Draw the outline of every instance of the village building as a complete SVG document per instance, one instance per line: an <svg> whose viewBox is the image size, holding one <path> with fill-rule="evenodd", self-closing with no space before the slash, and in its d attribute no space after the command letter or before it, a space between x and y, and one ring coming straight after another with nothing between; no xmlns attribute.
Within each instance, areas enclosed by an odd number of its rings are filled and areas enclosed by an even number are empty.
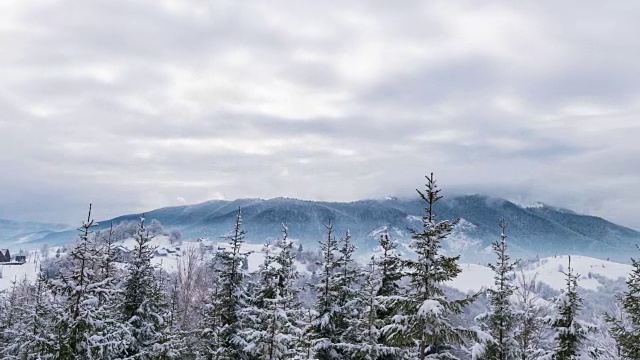
<svg viewBox="0 0 640 360"><path fill-rule="evenodd" d="M127 263L131 261L132 255L132 250L129 249L123 246L117 246L114 251L115 253L115 260L116 262Z"/></svg>
<svg viewBox="0 0 640 360"><path fill-rule="evenodd" d="M164 257L168 256L166 249L158 249L155 251L155 255L157 256Z"/></svg>
<svg viewBox="0 0 640 360"><path fill-rule="evenodd" d="M11 257L9 249L0 249L0 263L6 263L11 262Z"/></svg>

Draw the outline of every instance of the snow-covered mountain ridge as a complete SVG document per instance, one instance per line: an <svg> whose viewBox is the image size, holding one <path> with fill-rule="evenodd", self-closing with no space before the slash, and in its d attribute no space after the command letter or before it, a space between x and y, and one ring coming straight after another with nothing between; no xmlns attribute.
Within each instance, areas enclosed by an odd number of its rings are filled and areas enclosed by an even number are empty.
<svg viewBox="0 0 640 360"><path fill-rule="evenodd" d="M247 241L261 245L265 240L278 237L281 224L286 222L292 235L301 240L306 246L313 246L324 236L325 224L331 221L338 232L349 230L361 251L367 252L376 247L378 233L385 229L401 243L407 243L410 236L409 228L419 228L424 206L421 200L389 198L378 200L365 200L345 203L309 201L285 198L267 199L243 199L232 201L216 200L194 205L168 207L146 212L146 219L157 219L167 228L179 228L187 240L201 237L216 238L224 234L231 228L237 208L242 208L245 226L248 232ZM463 255L462 260L469 262L486 261L491 255L487 249L491 242L499 238L498 222L504 218L509 224L508 232L511 249L515 257L528 258L568 254L582 255L625 262L629 262L629 254L634 254L636 243L640 243L640 232L614 224L603 219L537 203L533 206L522 206L507 200L479 195L470 195L444 198L436 209L438 219L461 218L458 227L444 245L446 253ZM45 243L52 245L71 242L76 238L73 231L48 233L39 238L29 238L29 243L22 243L18 246L36 248ZM104 226L122 221L137 220L141 214L131 214L100 222Z"/></svg>

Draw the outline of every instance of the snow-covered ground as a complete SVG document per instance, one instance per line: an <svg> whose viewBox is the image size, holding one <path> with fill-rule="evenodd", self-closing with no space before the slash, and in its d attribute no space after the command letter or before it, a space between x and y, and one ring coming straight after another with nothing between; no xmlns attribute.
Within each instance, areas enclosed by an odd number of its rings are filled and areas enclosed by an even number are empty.
<svg viewBox="0 0 640 360"><path fill-rule="evenodd" d="M462 271L454 280L446 283L446 285L456 289L464 293L472 292L476 292L493 284L493 278L494 274L492 270L485 266L474 264L460 264Z"/></svg>
<svg viewBox="0 0 640 360"><path fill-rule="evenodd" d="M633 268L629 265L582 256L571 256L571 265L575 272L581 275L578 283L580 287L590 290L597 290L601 285L596 277L601 276L607 279L614 280L621 278L626 278ZM167 236L157 236L151 242L164 256L156 256L152 262L168 271L175 271L182 253L189 248L199 249L204 246L210 249L204 253L208 258L215 252L228 247L227 243L219 243L206 240L200 241L184 242L177 247L172 245ZM537 281L544 283L554 289L559 290L565 287L565 277L562 272L567 270L568 264L568 256L559 256L540 259L525 266L522 270L518 272L518 276L524 275L525 279L531 279L535 277ZM462 271L458 277L445 284L464 293L475 292L493 285L493 271L486 266L475 264L460 264ZM26 263L22 265L0 266L0 290L9 289L12 281L26 278L30 280L35 280L41 254L36 250L29 253ZM248 263L249 271L257 271L264 260L263 244L244 244L242 248L242 252L250 252ZM120 244L126 248L133 249L135 245L134 239L127 239ZM302 263L295 262L300 273L309 273ZM48 257L55 256L56 248L50 248ZM366 263L371 257L362 257L361 262Z"/></svg>
<svg viewBox="0 0 640 360"><path fill-rule="evenodd" d="M601 284L599 280L593 275L600 276L610 280L616 280L620 278L626 278L633 268L629 265L582 256L571 256L571 266L576 273L581 275L578 281L578 286L588 290L597 291ZM566 276L561 272L567 272L569 256L558 256L556 257L543 258L531 264L526 265L522 271L516 271L519 278L522 274L527 280L535 277L537 281L541 282L556 290L560 290L566 288ZM447 283L447 285L465 293L477 291L492 286L494 282L492 270L485 266L474 264L461 264L462 273L455 279Z"/></svg>
<svg viewBox="0 0 640 360"><path fill-rule="evenodd" d="M210 248L205 253L205 257L210 258L215 251L228 248L229 245L225 243L219 243L206 240L200 241L183 242L178 246L172 245L167 236L156 236L151 240L151 245L156 247L159 253L165 256L160 256L156 255L152 261L153 264L159 266L167 271L172 272L177 270L179 260L185 250L192 248L198 250L202 246ZM20 280L26 278L32 281L36 280L37 272L42 255L39 250L34 250L29 253L26 263L21 265L8 265L0 266L0 291L11 288L11 282L15 279ZM249 252L248 260L249 272L257 271L263 262L265 257L263 244L253 244L245 243L242 247L241 252ZM135 246L135 240L131 238L116 244L132 250ZM310 274L303 263L296 261L295 264L299 272L306 274ZM52 247L46 256L50 258L55 256L58 247Z"/></svg>
<svg viewBox="0 0 640 360"><path fill-rule="evenodd" d="M590 275L599 275L610 280L616 280L620 278L627 278L628 274L632 271L632 267L629 265L603 260L582 256L571 256L571 266L574 272L581 275L578 281L579 287L590 290L597 290L601 285L598 280ZM525 277L531 277L537 274L538 280L557 290L566 288L566 277L561 273L567 271L569 262L568 256L558 256L556 257L544 258L533 264L524 271Z"/></svg>
<svg viewBox="0 0 640 360"><path fill-rule="evenodd" d="M13 281L20 281L26 278L28 281L35 281L37 276L37 272L39 268L39 254L37 251L33 251L28 254L26 263L19 265L0 265L0 290L9 289Z"/></svg>

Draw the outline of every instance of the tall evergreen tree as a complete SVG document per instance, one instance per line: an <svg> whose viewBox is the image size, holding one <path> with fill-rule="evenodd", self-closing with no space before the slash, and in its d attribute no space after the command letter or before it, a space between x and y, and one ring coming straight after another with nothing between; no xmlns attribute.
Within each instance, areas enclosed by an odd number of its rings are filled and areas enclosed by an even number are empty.
<svg viewBox="0 0 640 360"><path fill-rule="evenodd" d="M510 283L509 277L513 272L518 261L511 262L507 250L506 233L507 223L503 220L499 223L502 230L500 240L493 243L492 248L497 257L497 262L487 265L494 271L494 287L487 289L487 294L489 298L489 311L477 317L477 319L481 324L481 329L491 336L490 342L478 344L484 349L478 352L483 354L477 358L492 360L501 360L514 359L517 347L517 343L514 337L514 330L516 315L513 310L510 299L515 290L515 286Z"/></svg>
<svg viewBox="0 0 640 360"><path fill-rule="evenodd" d="M348 230L340 240L339 255L339 267L337 272L338 294L336 330L340 337L340 342L338 346L343 354L349 358L353 358L353 345L359 342L361 335L359 327L361 310L359 302L362 270L356 262L354 258L356 247L352 242L350 233Z"/></svg>
<svg viewBox="0 0 640 360"><path fill-rule="evenodd" d="M23 304L25 301L23 282L19 282L15 279L11 281L11 286L8 292L4 293L0 293L0 349L5 349L10 346L11 346L14 340L13 327L12 325L23 316L21 309Z"/></svg>
<svg viewBox="0 0 640 360"><path fill-rule="evenodd" d="M378 306L375 312L379 322L378 326L382 327L392 323L395 314L394 303L397 296L401 294L401 287L400 283L403 277L403 261L400 255L397 251L397 242L392 239L388 233L383 233L379 239L380 255L374 259L374 265L379 282L379 286L377 290L375 302ZM395 352L390 351L379 356L378 359L383 360L391 360L400 359L404 356L399 350ZM381 330L380 332L378 342L388 348L392 348L393 344Z"/></svg>
<svg viewBox="0 0 640 360"><path fill-rule="evenodd" d="M116 257L115 234L113 227L113 223L111 223L109 229L104 232L97 232L98 237L102 242L102 247L103 259L100 265L100 271L103 278L107 279L111 279L115 282L117 282L117 276L116 278L117 269L115 265L116 261Z"/></svg>
<svg viewBox="0 0 640 360"><path fill-rule="evenodd" d="M302 331L300 322L302 318L298 296L299 290L295 287L299 274L295 267L295 255L292 242L289 238L287 227L283 225L283 238L277 242L273 251L268 243L265 249L265 259L259 271L259 283L255 298L252 305L249 309L249 313L253 321L252 328L247 331L247 351L257 359L271 360L290 359L295 356L298 346L297 341Z"/></svg>
<svg viewBox="0 0 640 360"><path fill-rule="evenodd" d="M124 281L123 319L127 324L130 335L125 353L125 358L138 359L148 359L177 357L178 353L167 336L166 320L165 316L167 312L164 294L157 275L158 270L152 263L156 247L151 245L152 237L145 226L144 216L140 221L134 237L135 245L131 262L127 268L127 274Z"/></svg>
<svg viewBox="0 0 640 360"><path fill-rule="evenodd" d="M380 274L380 285L377 292L377 296L384 298L385 297L392 297L400 293L400 281L403 277L403 261L397 250L397 243L387 233L380 235L379 242L381 252L380 256L375 260L375 264Z"/></svg>
<svg viewBox="0 0 640 360"><path fill-rule="evenodd" d="M197 344L197 350L193 353L197 359L201 359L216 360L220 359L223 352L222 335L224 328L222 322L222 303L220 282L218 277L219 271L212 264L212 268L216 277L212 286L207 292L207 297L204 305L203 312L202 327L199 340Z"/></svg>
<svg viewBox="0 0 640 360"><path fill-rule="evenodd" d="M452 316L461 313L466 306L475 300L476 295L459 300L449 300L442 287L443 283L454 279L462 271L457 263L459 256L448 257L441 254L441 241L449 236L457 221L436 221L434 206L441 197L432 173L427 178L426 193L417 190L419 195L426 203L425 214L422 218L422 231L412 230L412 240L410 247L416 252L417 258L405 260L406 275L410 283L410 287L404 290L405 294L397 297L398 314L393 318L395 322L383 328L391 340L410 349L418 359L433 358L457 358L449 351L465 344L466 340L475 336L474 332L454 326L450 321Z"/></svg>
<svg viewBox="0 0 640 360"><path fill-rule="evenodd" d="M569 257L569 262L566 274L566 288L561 294L554 298L555 314L548 320L555 333L554 339L555 343L554 349L539 359L565 360L584 359L592 359L597 358L597 350L589 347L586 343L589 333L595 329L595 326L584 321L578 319L578 314L581 310L583 301L577 291L577 280L580 276L574 273L571 267L571 257Z"/></svg>
<svg viewBox="0 0 640 360"><path fill-rule="evenodd" d="M53 336L55 332L49 317L52 312L56 310L51 304L49 300L50 293L46 286L46 280L43 274L39 274L35 284L30 284L25 281L22 285L26 294L25 300L21 305L20 309L21 317L18 321L11 323L10 334L12 340L11 344L3 349L3 359L36 359L45 358L53 354L55 344Z"/></svg>
<svg viewBox="0 0 640 360"><path fill-rule="evenodd" d="M69 254L67 260L71 268L61 270L56 279L50 280L48 284L52 294L52 302L56 307L55 312L51 315L55 332L52 337L54 341L52 353L47 355L59 360L74 359L91 359L112 357L121 351L124 344L122 340L123 332L122 325L111 300L115 291L110 280L100 275L100 265L104 255L93 234L92 228L98 225L91 219L91 207L90 205L87 221L83 222L80 232L79 239Z"/></svg>
<svg viewBox="0 0 640 360"><path fill-rule="evenodd" d="M632 263L633 269L626 282L628 289L620 299L622 307L624 319L616 318L608 314L604 315L611 326L610 332L616 341L622 356L626 359L640 359L640 259L632 259Z"/></svg>
<svg viewBox="0 0 640 360"><path fill-rule="evenodd" d="M316 317L312 323L312 331L314 358L318 360L330 360L343 359L343 355L339 348L341 340L339 332L341 319L341 310L337 305L341 301L340 286L340 280L336 274L340 267L340 260L337 255L338 251L338 242L336 238L333 234L333 224L326 225L327 233L326 238L320 242L320 247L322 254L322 262L318 281L315 286L315 290L317 294L317 298L315 306Z"/></svg>
<svg viewBox="0 0 640 360"><path fill-rule="evenodd" d="M377 295L382 285L381 276L376 266L377 262L373 256L364 274L364 283L356 298L355 303L353 307L359 315L353 326L353 332L356 336L352 344L349 344L349 359L360 360L401 359L403 355L402 350L396 347L390 346L381 341L382 337L382 328L385 324L384 319L379 316L379 312L385 308L382 305L380 296Z"/></svg>
<svg viewBox="0 0 640 360"><path fill-rule="evenodd" d="M244 350L247 345L241 335L244 320L242 314L247 306L247 295L245 287L245 281L248 277L248 273L243 267L246 261L248 253L242 252L242 247L246 233L242 226L242 220L241 209L238 209L233 231L225 236L230 248L216 254L219 268L218 277L218 283L214 287L214 291L210 294L217 297L209 299L206 305L209 313L207 317L208 323L204 325L205 345L208 350L206 356L210 359L232 360L244 358Z"/></svg>

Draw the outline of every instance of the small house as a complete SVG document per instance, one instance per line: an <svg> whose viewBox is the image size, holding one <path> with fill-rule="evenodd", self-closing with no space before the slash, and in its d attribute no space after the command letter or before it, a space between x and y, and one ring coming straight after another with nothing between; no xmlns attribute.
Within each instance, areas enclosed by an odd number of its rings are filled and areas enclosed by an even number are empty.
<svg viewBox="0 0 640 360"><path fill-rule="evenodd" d="M6 263L11 262L11 257L9 249L0 249L0 263Z"/></svg>
<svg viewBox="0 0 640 360"><path fill-rule="evenodd" d="M155 255L158 256L162 257L166 257L168 254L166 250L167 249L158 249L155 251Z"/></svg>
<svg viewBox="0 0 640 360"><path fill-rule="evenodd" d="M132 251L129 249L123 246L117 246L114 251L115 253L115 260L116 262L127 263L131 261L132 255Z"/></svg>
<svg viewBox="0 0 640 360"><path fill-rule="evenodd" d="M20 263L25 263L26 261L26 255L16 255L14 261Z"/></svg>

